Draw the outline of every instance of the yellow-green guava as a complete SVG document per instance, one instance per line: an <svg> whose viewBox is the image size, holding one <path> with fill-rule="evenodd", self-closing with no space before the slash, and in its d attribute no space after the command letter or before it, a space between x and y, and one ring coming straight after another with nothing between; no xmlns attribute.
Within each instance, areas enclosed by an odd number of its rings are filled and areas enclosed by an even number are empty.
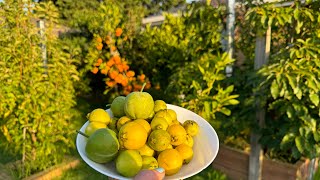
<svg viewBox="0 0 320 180"><path fill-rule="evenodd" d="M153 112L154 106L154 101L152 97L149 93L145 92L131 92L130 94L126 96L125 100L124 109L126 116L127 116L132 119L148 119Z"/></svg>
<svg viewBox="0 0 320 180"><path fill-rule="evenodd" d="M111 110L115 118L116 117L121 118L119 117L125 116L124 108L125 98L124 96L119 96L117 97L112 101L111 106Z"/></svg>
<svg viewBox="0 0 320 180"><path fill-rule="evenodd" d="M113 131L107 128L97 129L88 139L85 147L85 151L88 158L93 161L99 163L106 163L112 161L117 155L120 148L120 145L116 135Z"/></svg>

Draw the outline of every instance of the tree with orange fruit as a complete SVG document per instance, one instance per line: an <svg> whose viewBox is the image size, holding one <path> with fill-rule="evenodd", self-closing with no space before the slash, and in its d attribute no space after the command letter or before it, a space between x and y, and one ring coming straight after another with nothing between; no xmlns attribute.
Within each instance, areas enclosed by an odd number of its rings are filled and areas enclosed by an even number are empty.
<svg viewBox="0 0 320 180"><path fill-rule="evenodd" d="M143 83L146 83L145 89L149 89L151 87L151 83L144 73L136 76L136 72L130 69L129 62L125 58L121 57L117 47L117 45L121 45L122 42L127 40L127 36L123 35L123 28L117 27L114 31L105 36L104 41L101 35L95 35L94 42L93 42L96 48L91 50L97 51L94 52L96 60L94 61L93 65L91 72L94 74L100 73L106 76L104 79L106 85L105 94L113 90L119 94L126 95L133 91L137 91L141 89Z"/></svg>

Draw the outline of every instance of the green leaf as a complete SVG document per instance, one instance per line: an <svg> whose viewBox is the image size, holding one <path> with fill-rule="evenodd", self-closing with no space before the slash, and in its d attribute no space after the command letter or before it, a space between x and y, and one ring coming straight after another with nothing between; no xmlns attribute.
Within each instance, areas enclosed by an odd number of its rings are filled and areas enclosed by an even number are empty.
<svg viewBox="0 0 320 180"><path fill-rule="evenodd" d="M201 73L204 74L205 74L205 72L204 68L199 65L198 66L198 67Z"/></svg>
<svg viewBox="0 0 320 180"><path fill-rule="evenodd" d="M302 25L303 27L303 22L302 21L298 21L296 26L295 29L298 35L300 33L301 29Z"/></svg>
<svg viewBox="0 0 320 180"><path fill-rule="evenodd" d="M226 104L231 105L235 105L239 104L239 101L235 99L231 99L227 101Z"/></svg>
<svg viewBox="0 0 320 180"><path fill-rule="evenodd" d="M209 119L210 117L211 112L212 110L211 109L210 102L206 101L204 103L204 107L206 118Z"/></svg>
<svg viewBox="0 0 320 180"><path fill-rule="evenodd" d="M294 111L291 105L289 106L288 106L286 110L286 115L287 113L288 118L292 118L294 114Z"/></svg>
<svg viewBox="0 0 320 180"><path fill-rule="evenodd" d="M297 94L296 92L296 96L300 101L302 97L302 93L301 89L298 89Z"/></svg>
<svg viewBox="0 0 320 180"><path fill-rule="evenodd" d="M312 103L317 106L319 105L319 98L318 94L310 94L309 97Z"/></svg>
<svg viewBox="0 0 320 180"><path fill-rule="evenodd" d="M272 83L270 88L272 97L275 99L278 98L279 94L279 87L275 79Z"/></svg>
<svg viewBox="0 0 320 180"><path fill-rule="evenodd" d="M231 86L228 86L225 90L226 93L230 93L233 92L234 88L234 85L229 85Z"/></svg>
<svg viewBox="0 0 320 180"><path fill-rule="evenodd" d="M228 109L224 107L219 111L222 113L228 116L231 115L231 110Z"/></svg>
<svg viewBox="0 0 320 180"><path fill-rule="evenodd" d="M318 142L320 141L320 134L319 129L318 131L314 131L313 133L314 139L317 143Z"/></svg>
<svg viewBox="0 0 320 180"><path fill-rule="evenodd" d="M285 135L282 140L280 144L280 148L283 149L284 149L294 140L295 136L293 133L289 133Z"/></svg>
<svg viewBox="0 0 320 180"><path fill-rule="evenodd" d="M290 74L285 74L286 78L287 77L289 84L294 92L296 94L298 90L297 88L297 84L293 76L289 75Z"/></svg>
<svg viewBox="0 0 320 180"><path fill-rule="evenodd" d="M268 26L271 26L273 22L274 17L272 16L270 16L268 22Z"/></svg>
<svg viewBox="0 0 320 180"><path fill-rule="evenodd" d="M296 146L300 153L303 153L304 149L304 141L302 137L300 136L299 136L295 138L295 142Z"/></svg>
<svg viewBox="0 0 320 180"><path fill-rule="evenodd" d="M297 8L296 7L293 13L295 14L293 14L295 19L298 20L299 18L299 9Z"/></svg>

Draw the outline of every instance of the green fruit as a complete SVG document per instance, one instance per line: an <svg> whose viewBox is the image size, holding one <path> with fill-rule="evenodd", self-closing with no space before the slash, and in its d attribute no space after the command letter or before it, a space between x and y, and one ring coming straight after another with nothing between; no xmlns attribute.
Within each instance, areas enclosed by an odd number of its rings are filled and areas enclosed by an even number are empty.
<svg viewBox="0 0 320 180"><path fill-rule="evenodd" d="M166 149L169 145L171 141L171 137L169 133L167 131L160 129L158 130L156 130L152 131L148 138L148 144L153 150L158 151L162 151Z"/></svg>
<svg viewBox="0 0 320 180"><path fill-rule="evenodd" d="M167 107L166 103L162 100L156 100L155 102L154 111L155 113L161 110L163 110L167 109Z"/></svg>
<svg viewBox="0 0 320 180"><path fill-rule="evenodd" d="M95 131L88 139L87 143L85 147L85 151L87 155L88 158L95 162L100 163L106 163L111 161L117 156L120 146L117 138L115 132L107 128L103 128Z"/></svg>
<svg viewBox="0 0 320 180"><path fill-rule="evenodd" d="M154 118L153 118L150 124L152 130L163 129L161 130L166 130L168 127L169 126L165 118L161 117L156 117Z"/></svg>
<svg viewBox="0 0 320 180"><path fill-rule="evenodd" d="M142 158L138 151L136 150L125 150L120 152L116 160L116 170L122 175L126 177L132 177L134 176L141 170L142 166Z"/></svg>
<svg viewBox="0 0 320 180"><path fill-rule="evenodd" d="M124 109L126 116L127 116L132 119L147 119L152 114L154 107L154 102L152 97L149 93L145 92L131 92L130 94L126 96L125 101Z"/></svg>
<svg viewBox="0 0 320 180"><path fill-rule="evenodd" d="M125 98L124 96L119 96L117 97L112 101L111 106L111 110L112 112L115 117L120 117L125 116L124 108Z"/></svg>
<svg viewBox="0 0 320 180"><path fill-rule="evenodd" d="M86 133L89 137L90 136L97 130L102 128L106 128L107 126L106 124L97 122L89 122L89 124L86 128L85 131L85 135Z"/></svg>
<svg viewBox="0 0 320 180"><path fill-rule="evenodd" d="M142 156L142 168L140 169L150 169L150 170L158 168L158 163L156 159L154 157L150 156Z"/></svg>
<svg viewBox="0 0 320 180"><path fill-rule="evenodd" d="M91 122L96 122L105 123L107 125L110 123L111 119L111 118L107 112L105 110L98 108L99 109L94 109L92 112L87 115L88 120Z"/></svg>

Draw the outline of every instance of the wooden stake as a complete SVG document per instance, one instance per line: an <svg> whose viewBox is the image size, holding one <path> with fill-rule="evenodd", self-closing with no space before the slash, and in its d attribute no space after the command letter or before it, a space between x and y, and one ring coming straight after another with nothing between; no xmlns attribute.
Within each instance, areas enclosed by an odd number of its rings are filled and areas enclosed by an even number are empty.
<svg viewBox="0 0 320 180"><path fill-rule="evenodd" d="M260 135L257 134L253 132L251 133L250 142L251 148L249 160L249 168L248 179L251 180L260 180L261 178L261 173L263 157L263 151L261 150L261 146L259 143ZM265 64L268 62L269 54L270 54L271 32L271 28L269 25L266 35L264 36L257 37L256 41L255 56L255 62L254 66L255 70L259 69ZM257 120L260 127L263 127L265 123L265 109L260 105L260 101L258 98L256 101L257 112L256 110L256 120Z"/></svg>

